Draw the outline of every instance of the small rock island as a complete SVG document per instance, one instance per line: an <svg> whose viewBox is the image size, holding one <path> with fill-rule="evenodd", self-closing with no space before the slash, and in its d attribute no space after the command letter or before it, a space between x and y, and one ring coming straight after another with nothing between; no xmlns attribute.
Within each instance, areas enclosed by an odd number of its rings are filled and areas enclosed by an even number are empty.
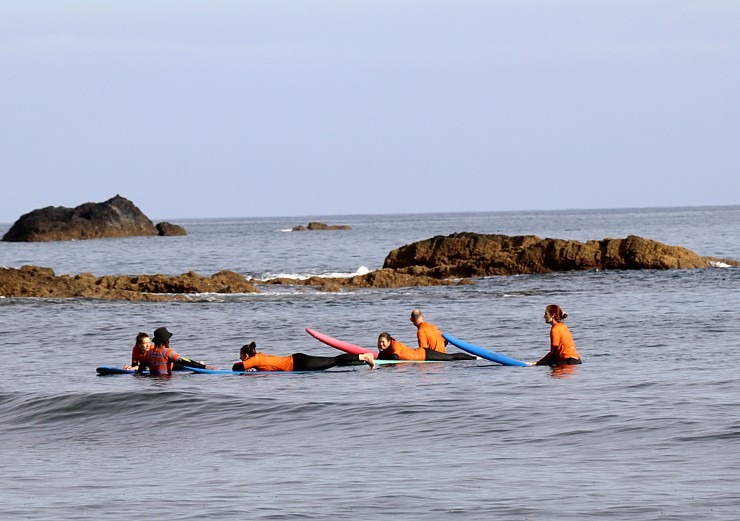
<svg viewBox="0 0 740 521"><path fill-rule="evenodd" d="M81 240L138 236L164 236L187 235L185 229L177 225L164 222L155 226L147 216L129 200L117 195L103 203L86 203L74 208L60 207L48 207L32 211L20 217L3 236L2 241L11 242L39 242Z"/></svg>
<svg viewBox="0 0 740 521"><path fill-rule="evenodd" d="M316 222L308 222L310 223L306 226L299 225L292 228L292 231L314 231L337 230L351 230L351 227L347 225L329 225L324 223Z"/></svg>

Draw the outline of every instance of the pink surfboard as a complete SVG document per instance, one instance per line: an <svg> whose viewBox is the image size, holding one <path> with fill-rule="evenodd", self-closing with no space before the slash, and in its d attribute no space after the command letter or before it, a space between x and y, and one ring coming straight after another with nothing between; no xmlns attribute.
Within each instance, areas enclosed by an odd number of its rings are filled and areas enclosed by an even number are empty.
<svg viewBox="0 0 740 521"><path fill-rule="evenodd" d="M306 332L321 342L325 344L345 352L353 354L373 353L377 359L378 351L364 348L360 346L334 338L310 328L306 328Z"/></svg>

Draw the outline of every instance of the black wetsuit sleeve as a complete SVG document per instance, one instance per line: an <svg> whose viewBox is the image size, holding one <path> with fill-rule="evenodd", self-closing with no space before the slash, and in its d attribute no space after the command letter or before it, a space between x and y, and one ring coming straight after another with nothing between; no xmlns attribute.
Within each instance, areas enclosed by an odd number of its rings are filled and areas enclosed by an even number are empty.
<svg viewBox="0 0 740 521"><path fill-rule="evenodd" d="M546 355L535 364L537 366L553 365L555 362L554 357L553 357L551 352L547 352L549 353Z"/></svg>
<svg viewBox="0 0 740 521"><path fill-rule="evenodd" d="M202 369L206 368L206 365L189 359L185 357L181 357L175 361L175 364L178 364L183 366L190 367L202 368Z"/></svg>

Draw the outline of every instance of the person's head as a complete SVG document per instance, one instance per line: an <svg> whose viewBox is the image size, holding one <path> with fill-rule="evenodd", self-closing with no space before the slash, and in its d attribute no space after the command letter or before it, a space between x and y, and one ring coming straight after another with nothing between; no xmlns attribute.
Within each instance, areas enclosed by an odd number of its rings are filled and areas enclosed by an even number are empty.
<svg viewBox="0 0 740 521"><path fill-rule="evenodd" d="M424 317L422 311L419 309L414 309L411 313L410 320L414 325L418 327L420 324L424 322Z"/></svg>
<svg viewBox="0 0 740 521"><path fill-rule="evenodd" d="M391 343L393 339L389 333L384 332L379 335L377 344L378 350L382 351L390 347Z"/></svg>
<svg viewBox="0 0 740 521"><path fill-rule="evenodd" d="M161 327L156 329L155 328L153 339L152 339L155 346L168 346L170 338L172 337L172 333L169 332L166 327Z"/></svg>
<svg viewBox="0 0 740 521"><path fill-rule="evenodd" d="M552 304L547 306L544 316L545 322L549 323L554 322L562 322L567 316L559 306L554 304Z"/></svg>
<svg viewBox="0 0 740 521"><path fill-rule="evenodd" d="M149 335L145 332L139 332L136 337L136 347L143 353L147 351L150 347L152 343Z"/></svg>
<svg viewBox="0 0 740 521"><path fill-rule="evenodd" d="M240 349L240 360L244 361L249 358L254 356L256 353L256 342L252 342L249 344L243 345Z"/></svg>

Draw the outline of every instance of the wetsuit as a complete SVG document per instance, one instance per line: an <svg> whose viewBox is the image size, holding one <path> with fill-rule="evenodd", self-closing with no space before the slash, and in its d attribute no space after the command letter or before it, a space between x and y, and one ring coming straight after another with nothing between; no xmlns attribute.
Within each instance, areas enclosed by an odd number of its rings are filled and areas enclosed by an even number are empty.
<svg viewBox="0 0 740 521"><path fill-rule="evenodd" d="M420 361L444 361L471 360L477 357L463 353L443 353L427 348L410 348L404 344L396 340L392 340L390 346L386 349L380 352L378 356L379 359L390 359Z"/></svg>
<svg viewBox="0 0 740 521"><path fill-rule="evenodd" d="M313 371L324 370L333 367L350 365L360 362L359 355L355 354L345 354L332 357L320 357L307 355L299 352L289 356L279 356L267 355L263 353L256 353L255 355L243 361L235 363L231 369L235 371L244 371L252 369L259 371Z"/></svg>
<svg viewBox="0 0 740 521"><path fill-rule="evenodd" d="M552 327L550 331L550 342L551 348L547 355L537 362L536 365L548 365L552 366L559 365L574 365L582 363L570 331L564 323L560 322L556 322Z"/></svg>
<svg viewBox="0 0 740 521"><path fill-rule="evenodd" d="M446 353L446 342L438 328L432 324L427 322L423 322L418 326L417 333L418 347L431 349L442 353Z"/></svg>

